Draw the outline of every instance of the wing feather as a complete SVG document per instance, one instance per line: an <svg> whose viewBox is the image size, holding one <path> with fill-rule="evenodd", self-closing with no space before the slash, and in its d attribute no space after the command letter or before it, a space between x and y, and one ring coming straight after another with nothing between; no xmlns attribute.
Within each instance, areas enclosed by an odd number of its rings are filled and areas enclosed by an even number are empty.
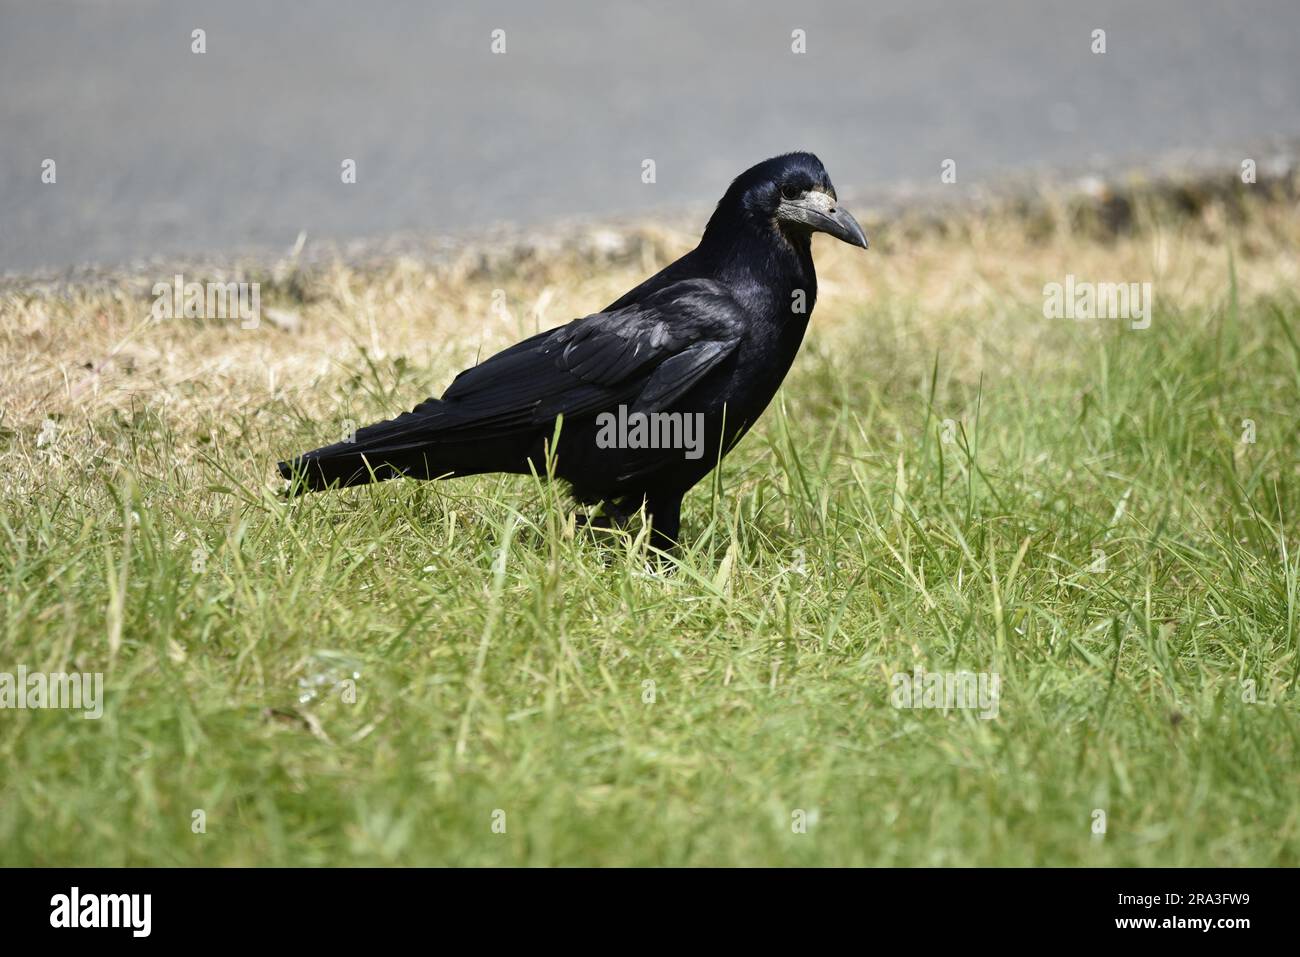
<svg viewBox="0 0 1300 957"><path fill-rule="evenodd" d="M437 413L428 419L429 439L486 437L533 429L563 413L568 420L594 413L624 401L644 410L666 407L683 396L738 345L745 327L743 311L724 285L696 279L674 283L633 304L581 318L559 328L533 336L460 374L440 399L426 404ZM418 432L420 411L398 417Z"/></svg>

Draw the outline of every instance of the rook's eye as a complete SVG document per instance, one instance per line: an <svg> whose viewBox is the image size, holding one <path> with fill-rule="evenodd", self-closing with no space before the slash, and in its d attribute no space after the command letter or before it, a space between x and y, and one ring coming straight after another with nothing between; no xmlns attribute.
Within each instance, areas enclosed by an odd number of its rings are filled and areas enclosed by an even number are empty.
<svg viewBox="0 0 1300 957"><path fill-rule="evenodd" d="M788 184L781 187L781 197L787 200L794 200L798 199L802 192L799 188L793 185Z"/></svg>

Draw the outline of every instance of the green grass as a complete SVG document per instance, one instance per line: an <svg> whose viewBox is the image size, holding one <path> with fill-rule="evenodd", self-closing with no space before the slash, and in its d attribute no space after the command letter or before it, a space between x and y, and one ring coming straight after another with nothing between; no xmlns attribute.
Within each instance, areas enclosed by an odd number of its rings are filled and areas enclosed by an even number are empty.
<svg viewBox="0 0 1300 957"><path fill-rule="evenodd" d="M812 335L776 403L722 469L719 489L703 484L687 498L681 563L672 574L649 574L639 525L624 539L573 533L563 490L523 478L392 484L285 503L268 490L276 455L321 443L323 428L291 392L253 412L224 413L216 400L185 421L148 396L68 429L80 450L45 470L29 436L7 433L11 463L30 462L28 481L8 484L0 514L0 666L105 672L103 720L56 711L0 711L0 859L4 864L193 865L449 864L454 865L1300 865L1300 724L1296 716L1300 409L1300 305L1288 296L1239 297L1222 249L1222 294L1161 306L1145 332L1115 322L1055 324L1029 359L952 360L941 330L994 321L1003 345L1046 323L1033 296L925 318L935 336L908 335L922 308L902 296L838 293L845 321ZM893 708L890 675L918 667L1000 674L999 715ZM402 368L355 353L326 400L364 419L420 397L388 394ZM1241 442L1244 418L1256 421L1256 442ZM206 834L191 831L193 810L206 812ZM1105 835L1093 834L1095 809L1106 813Z"/></svg>

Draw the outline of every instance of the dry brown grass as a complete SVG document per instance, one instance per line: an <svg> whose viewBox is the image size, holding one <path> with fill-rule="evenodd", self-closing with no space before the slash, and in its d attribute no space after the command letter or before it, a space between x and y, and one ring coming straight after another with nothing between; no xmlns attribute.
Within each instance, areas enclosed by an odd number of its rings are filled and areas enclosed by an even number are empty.
<svg viewBox="0 0 1300 957"><path fill-rule="evenodd" d="M565 245L520 247L516 256L471 247L450 262L434 264L405 258L366 268L338 264L288 275L282 265L262 278L263 319L258 329L244 330L237 320L152 320L150 288L172 274L122 276L112 284L56 292L12 289L0 296L0 387L10 481L33 463L42 422L53 419L65 436L92 435L88 428L110 413L147 408L166 416L171 427L192 436L214 417L238 422L285 401L333 429L340 416L336 383L355 374L362 349L376 365L402 357L412 375L392 408L372 411L388 415L442 390L458 370L532 332L593 312L690 248L695 234L648 225ZM1242 302L1300 288L1300 217L1292 201L1227 204L1210 201L1194 214L1140 206L1131 226L1118 236L1080 223L1077 207L1063 201L1031 215L1012 208L953 216L937 231L921 218L868 223L874 246L867 254L821 238L815 247L820 287L811 340L826 350L870 336L883 356L910 356L916 376L929 375L928 357L942 350L949 378L971 384L983 373L1068 366L1079 353L1069 346L1078 331L1032 318L1042 301L1042 285L1071 273L1101 281L1153 281L1163 308L1224 301L1228 283L1227 242L1237 251L1236 270ZM186 281L213 278L190 271Z"/></svg>

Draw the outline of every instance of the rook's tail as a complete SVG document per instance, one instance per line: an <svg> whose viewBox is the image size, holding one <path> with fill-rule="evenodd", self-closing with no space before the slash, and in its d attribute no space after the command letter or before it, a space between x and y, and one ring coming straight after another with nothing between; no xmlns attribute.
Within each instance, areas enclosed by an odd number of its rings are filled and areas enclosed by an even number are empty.
<svg viewBox="0 0 1300 957"><path fill-rule="evenodd" d="M430 399L409 413L363 428L347 440L314 450L278 464L279 474L292 482L289 492L293 495L335 487L348 487L405 476L435 478L459 470L445 467L437 462L442 445L438 440L439 429L446 414L441 401Z"/></svg>

